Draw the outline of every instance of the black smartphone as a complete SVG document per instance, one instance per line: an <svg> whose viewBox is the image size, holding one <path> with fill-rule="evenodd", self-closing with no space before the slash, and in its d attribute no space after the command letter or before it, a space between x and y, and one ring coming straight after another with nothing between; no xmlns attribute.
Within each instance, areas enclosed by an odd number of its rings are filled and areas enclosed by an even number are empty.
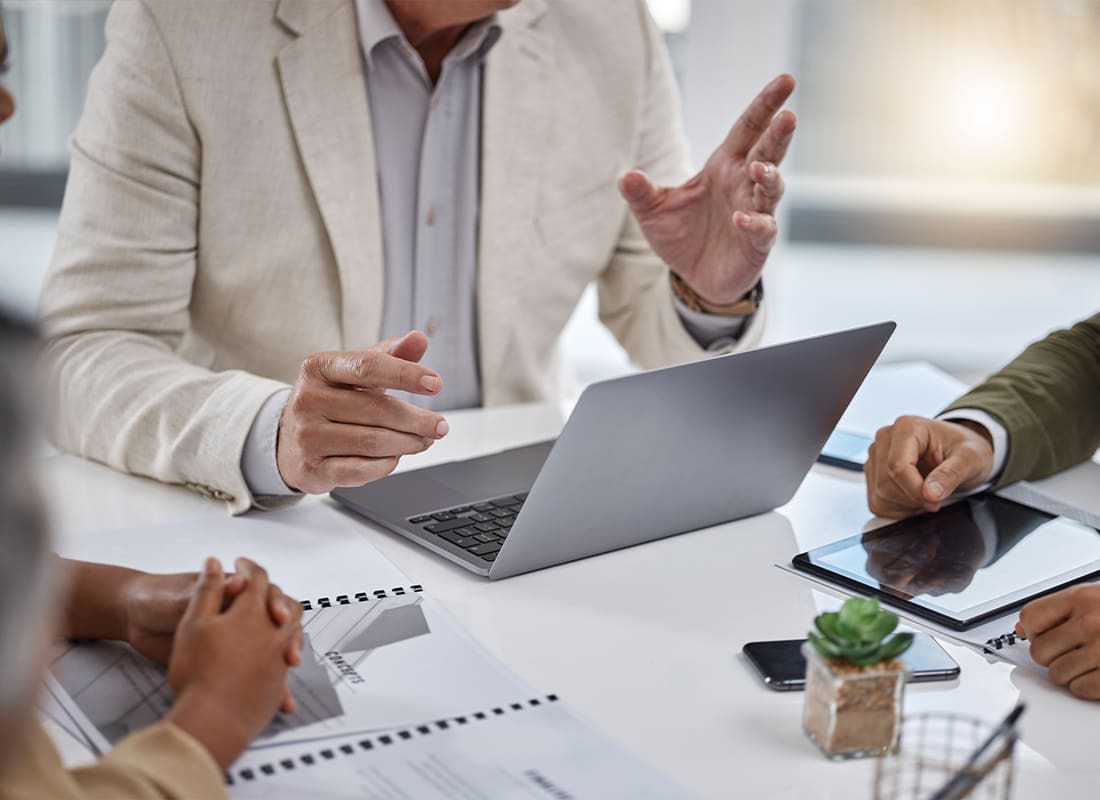
<svg viewBox="0 0 1100 800"><path fill-rule="evenodd" d="M818 462L854 471L862 471L868 456L868 452L873 440L867 436L837 429L830 435L817 459Z"/></svg>
<svg viewBox="0 0 1100 800"><path fill-rule="evenodd" d="M777 691L799 691L804 688L806 663L801 653L801 647L806 639L753 642L744 645L742 652L749 663L754 667L766 686ZM917 632L913 645L900 657L911 669L909 683L953 680L959 676L961 669L932 636Z"/></svg>

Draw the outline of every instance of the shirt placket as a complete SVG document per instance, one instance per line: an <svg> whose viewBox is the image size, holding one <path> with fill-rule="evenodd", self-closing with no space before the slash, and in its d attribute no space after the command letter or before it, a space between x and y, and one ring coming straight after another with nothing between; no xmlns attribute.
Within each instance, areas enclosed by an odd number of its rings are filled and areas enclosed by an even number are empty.
<svg viewBox="0 0 1100 800"><path fill-rule="evenodd" d="M446 375L454 369L458 359L456 321L449 317L448 309L452 306L458 289L454 270L455 174L457 133L454 129L455 115L451 100L453 84L458 77L453 63L447 62L429 100L429 109L422 142L420 169L418 179L414 302L413 317L417 324L430 338L427 362Z"/></svg>

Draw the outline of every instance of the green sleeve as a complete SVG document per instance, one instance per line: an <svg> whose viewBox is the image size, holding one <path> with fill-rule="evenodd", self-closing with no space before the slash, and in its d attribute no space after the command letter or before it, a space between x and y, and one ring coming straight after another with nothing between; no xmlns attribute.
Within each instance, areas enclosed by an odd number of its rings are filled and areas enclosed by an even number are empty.
<svg viewBox="0 0 1100 800"><path fill-rule="evenodd" d="M1066 330L1058 331L1032 345L1006 367L951 405L947 411L963 408L981 409L1000 421L1007 430L1009 444L1007 458L998 486L1026 479L1038 479L1072 466L1090 457L1100 446L1100 313Z"/></svg>

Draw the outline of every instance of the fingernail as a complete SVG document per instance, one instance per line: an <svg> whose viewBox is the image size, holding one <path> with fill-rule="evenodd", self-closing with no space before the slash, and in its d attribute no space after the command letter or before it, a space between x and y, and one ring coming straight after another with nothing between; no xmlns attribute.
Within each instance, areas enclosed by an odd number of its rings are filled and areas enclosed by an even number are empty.
<svg viewBox="0 0 1100 800"><path fill-rule="evenodd" d="M208 557L205 562L204 567L205 573L210 576L216 576L220 570L220 563L213 557Z"/></svg>
<svg viewBox="0 0 1100 800"><path fill-rule="evenodd" d="M436 433L438 438L441 438L447 435L449 431L449 425L446 420L441 420L438 424L436 428Z"/></svg>
<svg viewBox="0 0 1100 800"><path fill-rule="evenodd" d="M931 480L928 485L933 497L938 499L943 497L946 492L944 487L938 480Z"/></svg>
<svg viewBox="0 0 1100 800"><path fill-rule="evenodd" d="M425 447L430 447L436 440L428 437L424 437L423 440Z"/></svg>
<svg viewBox="0 0 1100 800"><path fill-rule="evenodd" d="M440 385L440 380L438 377L430 375L425 375L420 382L422 387L430 392L434 392L438 390Z"/></svg>
<svg viewBox="0 0 1100 800"><path fill-rule="evenodd" d="M770 176L773 168L770 164L763 164L763 171L765 176Z"/></svg>

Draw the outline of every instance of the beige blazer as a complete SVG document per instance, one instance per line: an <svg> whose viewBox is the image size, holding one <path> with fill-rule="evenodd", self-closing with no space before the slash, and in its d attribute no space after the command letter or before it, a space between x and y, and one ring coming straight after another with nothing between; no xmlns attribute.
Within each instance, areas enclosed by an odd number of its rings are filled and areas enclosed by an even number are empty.
<svg viewBox="0 0 1100 800"><path fill-rule="evenodd" d="M60 447L132 472L190 486L243 510L252 503L239 466L242 448L254 417L267 397L294 380L301 360L311 352L364 346L378 340L383 290L382 248L372 136L353 0L127 0L114 3L107 26L108 50L91 78L86 108L72 142L72 162L55 255L40 306L59 406L53 431ZM600 317L641 367L655 367L704 355L674 312L666 267L652 254L617 191L617 178L635 166L668 184L685 179L686 159L676 87L643 0L525 0L502 15L503 36L488 56L484 81L478 299L482 393L486 404L525 402L554 396L557 340L585 286L598 282ZM754 343L762 324L758 314L739 347Z"/></svg>
<svg viewBox="0 0 1100 800"><path fill-rule="evenodd" d="M0 774L0 797L4 800L159 800L218 800L229 797L220 768L206 750L182 730L167 722L160 722L124 739L108 754L90 766L67 770L45 730L35 722L21 744L21 750Z"/></svg>

